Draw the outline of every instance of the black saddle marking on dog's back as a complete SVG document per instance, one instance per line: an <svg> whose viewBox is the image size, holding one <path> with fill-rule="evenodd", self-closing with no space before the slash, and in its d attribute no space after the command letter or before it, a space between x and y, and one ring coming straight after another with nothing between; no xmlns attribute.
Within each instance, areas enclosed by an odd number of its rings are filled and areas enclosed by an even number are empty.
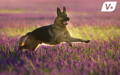
<svg viewBox="0 0 120 75"><path fill-rule="evenodd" d="M31 32L31 36L32 36L37 40L39 40L43 42L49 42L52 37L51 36L49 33L50 28L51 30L52 25L47 25L49 26L45 26L38 28L35 30Z"/></svg>

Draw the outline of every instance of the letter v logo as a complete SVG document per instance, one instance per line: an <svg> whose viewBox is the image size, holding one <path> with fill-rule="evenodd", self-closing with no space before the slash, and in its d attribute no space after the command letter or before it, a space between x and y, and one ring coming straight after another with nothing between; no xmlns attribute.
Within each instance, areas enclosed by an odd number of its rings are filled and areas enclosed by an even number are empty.
<svg viewBox="0 0 120 75"><path fill-rule="evenodd" d="M102 7L101 12L113 12L115 10L117 3L116 1L108 1L104 2Z"/></svg>

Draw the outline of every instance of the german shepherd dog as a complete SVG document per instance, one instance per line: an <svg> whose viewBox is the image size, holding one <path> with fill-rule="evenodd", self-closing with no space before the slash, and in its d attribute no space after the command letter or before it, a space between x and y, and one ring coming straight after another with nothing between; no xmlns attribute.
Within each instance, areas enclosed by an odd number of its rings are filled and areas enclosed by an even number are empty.
<svg viewBox="0 0 120 75"><path fill-rule="evenodd" d="M71 36L68 31L66 27L68 23L69 19L70 20L68 16L67 17L66 9L67 8L63 7L63 12L59 9L61 8L57 8L57 17L55 19L54 24L53 24L46 26L41 27L36 29L31 32L29 32L25 35L20 38L19 43L19 49L26 49L35 50L38 45L39 44L44 43L52 45L54 45L58 44L62 42L66 42L67 43L71 46L72 46L71 42L83 42L87 43L91 41L89 40L85 40L77 38L75 38L71 37Z"/></svg>

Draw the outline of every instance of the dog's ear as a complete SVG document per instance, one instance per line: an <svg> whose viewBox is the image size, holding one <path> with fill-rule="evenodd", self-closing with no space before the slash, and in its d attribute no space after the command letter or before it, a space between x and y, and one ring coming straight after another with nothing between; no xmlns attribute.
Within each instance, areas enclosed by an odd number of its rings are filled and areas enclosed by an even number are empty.
<svg viewBox="0 0 120 75"><path fill-rule="evenodd" d="M63 13L66 13L66 7L64 5L63 9Z"/></svg>
<svg viewBox="0 0 120 75"><path fill-rule="evenodd" d="M60 8L57 7L57 15L60 16L61 15L61 11Z"/></svg>

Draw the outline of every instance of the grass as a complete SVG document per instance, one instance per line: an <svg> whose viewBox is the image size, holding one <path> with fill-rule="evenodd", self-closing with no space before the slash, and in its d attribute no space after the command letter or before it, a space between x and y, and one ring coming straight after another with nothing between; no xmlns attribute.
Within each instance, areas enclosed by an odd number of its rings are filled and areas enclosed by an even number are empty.
<svg viewBox="0 0 120 75"><path fill-rule="evenodd" d="M91 39L98 40L107 40L117 38L115 37L120 36L119 32L120 34L120 29L117 27L111 26L107 27L106 25L106 27L98 26L93 26L87 25L76 27L75 27L71 25L72 26L68 26L68 29L73 37L76 37L85 39L89 39L93 40ZM19 28L4 28L0 30L0 32L7 35L8 36L13 36L11 37L20 36L26 34L26 33L31 31L39 27L37 26L34 26L30 27L26 27L17 29ZM6 32L1 32L4 31Z"/></svg>
<svg viewBox="0 0 120 75"><path fill-rule="evenodd" d="M25 11L21 9L10 10L4 9L0 9L0 13L10 13L8 14L12 13L16 14L14 13L20 14L21 13L25 13Z"/></svg>
<svg viewBox="0 0 120 75"><path fill-rule="evenodd" d="M15 38L5 38L3 42L0 42L0 67L0 73L14 75L19 74L26 75L27 72L28 74L29 75L33 74L38 75L58 75L58 74L62 75L69 74L73 75L77 74L98 75L98 74L102 75L106 74L108 75L112 75L114 74L119 75L120 67L119 69L120 64L119 66L120 59L119 61L120 55L120 46L119 48L120 43L119 38L115 38L117 39L101 42L103 41L98 41L92 40L89 44L81 43L73 43L73 47L70 47L66 44L62 44L54 46L40 45L42 46L38 48L37 51L32 51L34 52L28 51L22 52L19 50L17 50L16 43L14 43L18 40ZM0 41L2 41L2 39L0 39Z"/></svg>

